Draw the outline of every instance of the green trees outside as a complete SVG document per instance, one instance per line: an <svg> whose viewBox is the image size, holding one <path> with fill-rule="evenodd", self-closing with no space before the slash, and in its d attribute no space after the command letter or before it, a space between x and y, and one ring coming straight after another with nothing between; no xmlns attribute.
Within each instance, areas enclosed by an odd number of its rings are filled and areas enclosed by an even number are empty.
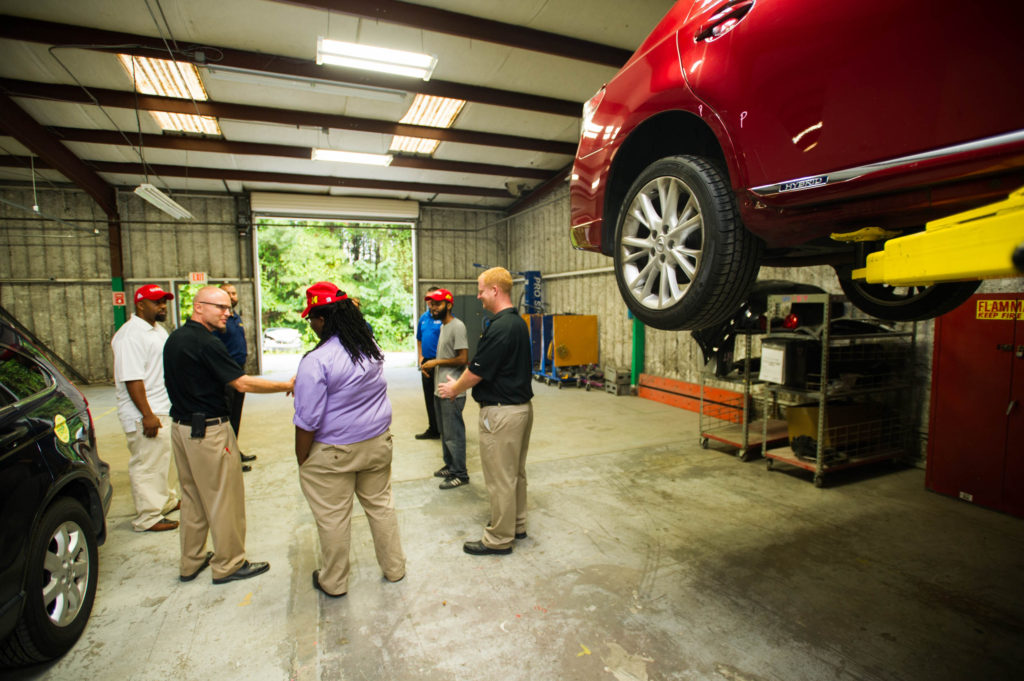
<svg viewBox="0 0 1024 681"><path fill-rule="evenodd" d="M372 326L378 342L385 351L409 350L413 333L412 264L411 228L403 225L336 224L317 221L299 221L262 219L257 222L261 276L262 328L285 326L299 329L303 334L306 347L312 347L317 339L300 315L305 303L305 288L318 281L331 281L350 296L360 300L363 315Z"/></svg>

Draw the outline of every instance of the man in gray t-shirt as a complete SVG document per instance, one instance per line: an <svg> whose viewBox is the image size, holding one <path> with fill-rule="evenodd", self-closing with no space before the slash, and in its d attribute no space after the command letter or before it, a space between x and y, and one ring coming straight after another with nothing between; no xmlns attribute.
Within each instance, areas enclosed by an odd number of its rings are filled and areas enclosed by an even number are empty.
<svg viewBox="0 0 1024 681"><path fill-rule="evenodd" d="M437 289L426 296L432 317L441 321L442 325L438 341L436 358L423 362L422 369L436 368L434 372L434 405L442 443L444 466L435 472L435 476L445 478L439 486L443 491L470 483L466 465L466 444L465 427L462 415L466 399L464 393L453 399L442 399L437 392L437 386L447 381L449 375L457 380L468 363L468 344L465 324L452 315L453 294L445 289Z"/></svg>

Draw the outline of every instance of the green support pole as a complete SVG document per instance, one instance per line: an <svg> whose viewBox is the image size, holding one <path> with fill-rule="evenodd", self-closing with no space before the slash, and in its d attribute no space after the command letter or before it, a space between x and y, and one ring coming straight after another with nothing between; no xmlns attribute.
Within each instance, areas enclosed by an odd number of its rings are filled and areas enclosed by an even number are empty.
<svg viewBox="0 0 1024 681"><path fill-rule="evenodd" d="M113 309L115 330L119 329L127 320L127 300L124 306L115 305ZM112 277L112 291L124 293L124 282L122 277Z"/></svg>
<svg viewBox="0 0 1024 681"><path fill-rule="evenodd" d="M631 313L628 314L633 321L631 383L634 386L638 385L640 374L644 372L645 354L645 325Z"/></svg>
<svg viewBox="0 0 1024 681"><path fill-rule="evenodd" d="M116 192L114 198L114 212L108 212L108 234L112 293L125 293L120 221L116 211ZM116 332L127 320L128 301L125 295L125 305L121 306L113 305L114 328Z"/></svg>

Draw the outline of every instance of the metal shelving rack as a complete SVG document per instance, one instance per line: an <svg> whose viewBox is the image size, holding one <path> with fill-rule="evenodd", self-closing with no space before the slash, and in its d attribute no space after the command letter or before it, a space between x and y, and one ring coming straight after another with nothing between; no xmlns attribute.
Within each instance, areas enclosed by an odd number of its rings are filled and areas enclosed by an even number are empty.
<svg viewBox="0 0 1024 681"><path fill-rule="evenodd" d="M820 303L824 309L820 343L820 365L817 373L808 370L805 386L799 388L780 384L766 384L764 392L765 409L770 398L776 400L784 393L816 404L816 413L810 411L815 431L813 441L808 436L790 441L789 446L773 449L763 444L762 451L770 471L777 461L813 472L814 485L821 488L828 473L901 457L910 453L913 431L908 413L909 396L912 386L916 323L907 332L883 331L876 333L832 334L831 303L843 297L826 294L810 294L799 297L801 303ZM769 296L768 301L769 329L772 318L779 318L784 305L794 301L792 296ZM869 367L871 372L843 371L844 367ZM809 337L775 333L768 336L799 338Z"/></svg>
<svg viewBox="0 0 1024 681"><path fill-rule="evenodd" d="M708 399L706 381L708 365L700 373L700 391L699 418L700 446L707 449L710 440L723 443L736 449L736 455L743 461L748 461L761 452L763 442L768 442L769 446L787 441L786 422L775 418L751 419L753 408L753 387L761 382L752 377L750 368L752 341L751 334L743 334L745 339L742 376L739 380L716 379L736 384L741 388L739 396L714 400ZM764 411L765 415L777 413L777 407L771 411Z"/></svg>

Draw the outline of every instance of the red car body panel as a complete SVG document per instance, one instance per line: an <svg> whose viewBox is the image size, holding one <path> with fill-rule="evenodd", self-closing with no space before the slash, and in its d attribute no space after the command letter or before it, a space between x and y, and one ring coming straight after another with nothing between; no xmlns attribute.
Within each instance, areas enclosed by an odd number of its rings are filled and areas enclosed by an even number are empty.
<svg viewBox="0 0 1024 681"><path fill-rule="evenodd" d="M631 135L658 116L689 116L703 123L717 141L744 224L771 248L791 248L837 231L865 226L912 227L940 216L1000 198L1024 181L1024 91L1016 84L1024 61L1024 3L1007 0L988 5L949 0L860 0L850 3L798 0L682 0L673 7L627 64L590 104L598 104L585 124L570 184L573 243L578 247L610 253L613 224L604 224L605 213L619 210L609 203L609 183L628 181L615 175L617 158L631 145ZM694 39L718 25L720 34ZM968 144L993 137L998 141L972 147ZM656 148L643 152L657 159Z"/></svg>

